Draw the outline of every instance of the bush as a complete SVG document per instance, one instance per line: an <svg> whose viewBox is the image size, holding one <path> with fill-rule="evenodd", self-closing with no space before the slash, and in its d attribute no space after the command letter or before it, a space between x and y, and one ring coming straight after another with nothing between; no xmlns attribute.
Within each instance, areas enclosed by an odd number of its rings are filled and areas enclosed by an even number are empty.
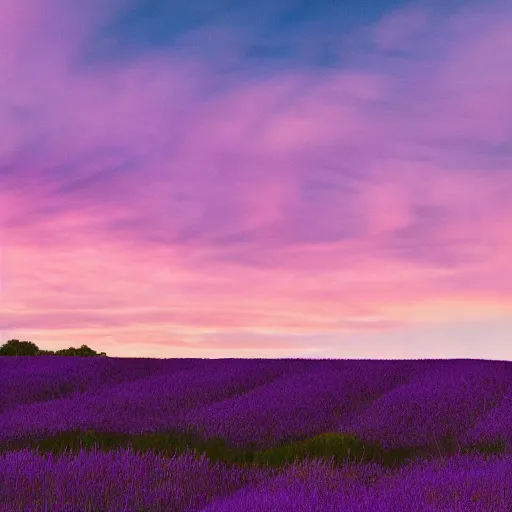
<svg viewBox="0 0 512 512"><path fill-rule="evenodd" d="M255 462L266 463L273 466L278 465L296 460L302 460L309 457L322 458L328 459L333 458L338 463L344 461L354 459L360 459L364 454L363 446L359 440L353 436L339 433L326 433L305 440L300 442L264 451L257 454L255 458Z"/></svg>
<svg viewBox="0 0 512 512"><path fill-rule="evenodd" d="M70 356L77 356L81 357L88 356L106 356L105 352L98 353L86 345L82 345L79 349L72 347L55 351L45 350L40 350L33 342L27 341L20 341L16 339L12 339L7 341L4 345L0 346L0 356L34 356L47 355Z"/></svg>
<svg viewBox="0 0 512 512"><path fill-rule="evenodd" d="M0 347L0 355L7 356L31 356L35 355L39 352L39 348L33 343L29 341L20 341L16 339L10 339L5 344Z"/></svg>
<svg viewBox="0 0 512 512"><path fill-rule="evenodd" d="M83 344L79 349L72 347L68 349L64 349L56 351L54 355L77 356L83 357L86 356L94 356L98 355L94 350Z"/></svg>

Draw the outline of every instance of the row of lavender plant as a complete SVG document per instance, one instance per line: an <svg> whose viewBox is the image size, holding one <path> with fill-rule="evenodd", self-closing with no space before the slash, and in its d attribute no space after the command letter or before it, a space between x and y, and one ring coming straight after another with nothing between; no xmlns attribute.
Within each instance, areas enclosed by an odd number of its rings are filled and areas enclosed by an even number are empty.
<svg viewBox="0 0 512 512"><path fill-rule="evenodd" d="M56 374L60 364L77 390L77 381L85 383L83 389L65 397L11 407L0 414L0 439L19 438L37 434L51 434L74 429L134 433L189 428L200 429L207 436L219 436L237 445L251 444L264 448L289 440L329 431L355 434L363 440L377 442L387 447L423 445L450 434L461 442L476 442L480 437L492 441L503 439L512 444L511 419L512 364L503 362L466 361L385 361L195 360L156 361L134 366L131 360L98 359L96 364L82 367L77 363L59 363L63 359L39 357L35 363L17 371L20 381L37 382L37 375ZM44 368L44 359L53 359L51 370ZM26 392L22 399L31 402ZM109 363L112 372L106 375Z"/></svg>
<svg viewBox="0 0 512 512"><path fill-rule="evenodd" d="M182 425L191 425L202 428L209 435L223 438L240 447L250 444L261 449L272 447L280 443L326 432L336 431L340 420L356 414L363 407L396 386L404 385L418 370L418 365L408 363L382 362L377 361L367 365L363 363L346 365L323 365L280 379L241 395L191 410L185 416Z"/></svg>
<svg viewBox="0 0 512 512"><path fill-rule="evenodd" d="M105 388L47 401L25 404L0 414L0 439L4 441L36 435L52 434L75 429L135 433L154 431L175 427L185 411L244 392L281 376L285 370L282 364L262 365L256 362L250 365L228 362L215 368L215 364L209 365L208 369L197 368L193 370L175 371Z"/></svg>
<svg viewBox="0 0 512 512"><path fill-rule="evenodd" d="M106 453L94 451L56 457L25 451L0 456L0 512L41 512L45 511L88 512L200 511L205 512L268 512L278 510L292 510L297 512L386 511L390 510L413 511L444 510L509 512L512 501L512 457L455 456L447 460L421 461L398 470L385 469L373 464L351 463L339 468L327 462L306 461L288 466L280 472L266 468L227 467L222 464L211 465L205 458L198 459L189 454L167 459L150 452L142 455L127 450Z"/></svg>
<svg viewBox="0 0 512 512"><path fill-rule="evenodd" d="M512 501L512 457L485 458L473 455L463 455L435 461L421 461L398 470L385 470L373 464L359 466L352 464L341 467L333 467L321 461L306 461L294 465L276 477L269 483L252 485L238 491L228 498L218 498L201 512L270 512L276 510L292 510L296 512L386 512L390 510L409 512L427 511L494 512L510 512Z"/></svg>
<svg viewBox="0 0 512 512"><path fill-rule="evenodd" d="M408 372L396 366L394 379L387 364L373 365L370 372L361 372L357 365L338 365L337 370L315 366L309 369L297 364L303 362L255 362L227 361L217 369L212 361L207 371L197 368L193 371L177 371L60 399L20 406L16 410L0 415L0 435L5 439L35 434L55 433L76 428L135 433L175 427L186 428L191 426L204 429L211 435L219 435L232 441L257 442L267 437L264 430L275 429L275 423L279 420L281 428L277 438L302 432L306 420L313 416L317 422L310 421L312 434L334 424L345 404L345 411L362 400L370 400L402 380ZM220 418L209 419L208 415L220 408ZM322 421L322 416L328 419L333 412L331 421ZM230 431L222 430L223 425L230 427ZM300 422L293 423L300 413ZM257 427L251 431L250 426Z"/></svg>
<svg viewBox="0 0 512 512"><path fill-rule="evenodd" d="M50 357L0 357L0 412L25 404L51 400L68 396L78 393L95 391L119 384L174 371L197 370L204 363L200 360L174 359L165 360L151 359L123 359L91 357Z"/></svg>
<svg viewBox="0 0 512 512"><path fill-rule="evenodd" d="M132 382L145 378L185 371L222 373L235 366L241 370L256 367L266 369L282 367L284 371L293 371L299 368L306 368L313 362L305 360L290 361L268 360L235 360L229 359L219 360L197 359L138 359L41 356L43 357L0 357L0 412L19 405L44 401L71 396L78 393L93 392L120 384Z"/></svg>
<svg viewBox="0 0 512 512"><path fill-rule="evenodd" d="M403 386L394 388L376 400L363 412L351 420L340 422L336 430L353 432L360 440L376 440L385 448L425 445L450 435L464 444L478 442L480 437L490 442L502 439L512 442L512 424L509 420L512 409L512 364L499 362L477 364L473 361L440 362L427 373L415 376L410 382Z"/></svg>

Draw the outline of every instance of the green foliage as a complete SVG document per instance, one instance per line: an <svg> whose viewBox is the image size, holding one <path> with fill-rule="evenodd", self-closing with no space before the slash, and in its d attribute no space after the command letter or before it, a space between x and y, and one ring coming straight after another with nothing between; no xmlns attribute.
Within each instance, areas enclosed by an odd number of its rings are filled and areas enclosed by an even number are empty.
<svg viewBox="0 0 512 512"><path fill-rule="evenodd" d="M0 454L24 448L57 454L68 452L76 452L81 449L89 450L94 448L106 451L130 447L135 451L140 453L150 451L171 457L177 453L192 452L198 457L204 454L213 463L220 461L227 464L268 466L276 468L285 467L296 460L313 459L330 459L339 467L349 461L364 462L373 461L389 467L398 467L418 458L435 458L440 455L435 452L420 452L412 448L404 448L387 451L376 445L360 441L353 435L337 433L327 433L297 442L276 447L263 451L247 448L238 448L219 438L206 438L195 430L132 434L75 430L48 437L39 437L33 436L8 442L0 447ZM505 443L494 443L462 448L461 453L475 453L492 455L505 452Z"/></svg>
<svg viewBox="0 0 512 512"><path fill-rule="evenodd" d="M344 461L363 458L364 454L364 447L356 437L339 433L326 433L292 444L260 452L255 456L255 462L263 463L273 466L278 466L307 458L320 458L329 459L334 458L335 462L340 463Z"/></svg>
<svg viewBox="0 0 512 512"><path fill-rule="evenodd" d="M99 355L94 350L85 345L80 346L82 347L78 348L71 347L67 349L63 349L55 351L55 355L74 356L78 356L82 357L87 356L94 356Z"/></svg>
<svg viewBox="0 0 512 512"><path fill-rule="evenodd" d="M70 356L77 356L81 357L90 356L100 356L107 357L105 352L98 353L86 345L82 345L79 349L72 347L55 351L45 350L41 350L33 342L27 341L20 341L16 339L12 339L7 341L4 345L0 346L0 356L36 356L47 355Z"/></svg>
<svg viewBox="0 0 512 512"><path fill-rule="evenodd" d="M507 448L507 442L505 438L501 438L493 442L483 443L478 443L464 448L463 451L469 453L482 453L493 456L493 455L506 453Z"/></svg>
<svg viewBox="0 0 512 512"><path fill-rule="evenodd" d="M39 352L39 348L33 343L29 341L22 341L15 339L10 339L5 344L0 347L0 356L31 356L35 355Z"/></svg>

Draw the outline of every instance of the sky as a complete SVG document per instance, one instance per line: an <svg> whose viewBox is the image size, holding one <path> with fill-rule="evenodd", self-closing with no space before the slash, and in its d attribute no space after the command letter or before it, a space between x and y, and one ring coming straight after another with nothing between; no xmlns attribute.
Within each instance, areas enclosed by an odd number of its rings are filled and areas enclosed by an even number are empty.
<svg viewBox="0 0 512 512"><path fill-rule="evenodd" d="M113 357L369 358L374 359L470 358L512 360L512 3L507 0L430 0L426 1L228 0L2 0L0 8L0 342L13 338L32 341L48 351L86 344Z"/></svg>

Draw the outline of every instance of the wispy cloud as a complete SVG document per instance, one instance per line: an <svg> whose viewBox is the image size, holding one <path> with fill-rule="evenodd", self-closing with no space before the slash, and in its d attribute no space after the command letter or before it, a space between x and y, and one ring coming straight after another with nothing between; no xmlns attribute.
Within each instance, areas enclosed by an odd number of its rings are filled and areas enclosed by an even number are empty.
<svg viewBox="0 0 512 512"><path fill-rule="evenodd" d="M83 6L52 0L43 8L34 0L11 1L0 6L0 225L3 281L0 316L3 331L25 339L27 333L53 347L78 339L101 345L106 335L117 344L109 353L130 354L131 345L148 343L147 354L171 355L177 345L201 347L207 353L229 354L239 340L241 350L258 356L258 348L299 355L314 349L334 353L326 337L347 333L398 333L424 323L511 318L512 309L512 153L512 11L506 2L473 3L438 12L424 3L372 10L365 18L348 4L343 31L331 19L344 13L321 3L309 11L291 1L234 7L230 3L165 6L160 2L96 1ZM386 357L386 348L372 341L376 357ZM417 342L418 358L429 351ZM512 357L500 348L499 357ZM174 16L172 25L160 21Z"/></svg>

